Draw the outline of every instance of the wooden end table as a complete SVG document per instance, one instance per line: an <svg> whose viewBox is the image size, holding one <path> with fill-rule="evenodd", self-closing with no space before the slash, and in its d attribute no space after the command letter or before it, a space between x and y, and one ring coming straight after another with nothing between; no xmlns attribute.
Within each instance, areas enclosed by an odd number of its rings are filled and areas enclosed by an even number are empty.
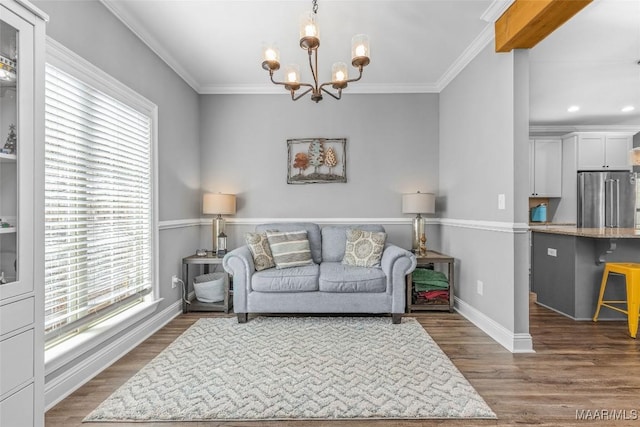
<svg viewBox="0 0 640 427"><path fill-rule="evenodd" d="M406 300L408 313L419 311L446 311L453 312L454 300L454 258L450 256L429 249L424 255L416 255L417 263L416 268L424 267L428 267L432 264L440 263L444 263L448 264L449 299L448 303L413 303L413 275L411 272L407 277Z"/></svg>
<svg viewBox="0 0 640 427"><path fill-rule="evenodd" d="M218 257L210 252L205 256L190 255L182 259L182 276L184 297L183 300L183 313L201 311L222 311L228 314L232 303L230 296L230 285L231 277L225 278L224 301L215 303L207 303L201 302L194 298L190 303L187 303L191 287L188 279L189 265L204 265L205 274L209 273L212 265L214 269L222 265L223 257Z"/></svg>

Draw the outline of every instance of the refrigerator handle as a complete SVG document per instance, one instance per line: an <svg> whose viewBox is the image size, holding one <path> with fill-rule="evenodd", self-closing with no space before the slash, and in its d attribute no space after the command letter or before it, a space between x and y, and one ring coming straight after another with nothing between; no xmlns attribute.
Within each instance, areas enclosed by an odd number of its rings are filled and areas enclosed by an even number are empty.
<svg viewBox="0 0 640 427"><path fill-rule="evenodd" d="M604 227L614 227L613 220L613 208L614 204L613 195L613 186L614 180L608 178L605 182L605 204Z"/></svg>
<svg viewBox="0 0 640 427"><path fill-rule="evenodd" d="M615 184L614 188L615 190L615 222L614 226L616 227L620 227L620 199L619 195L620 191L620 182L619 178L614 180Z"/></svg>

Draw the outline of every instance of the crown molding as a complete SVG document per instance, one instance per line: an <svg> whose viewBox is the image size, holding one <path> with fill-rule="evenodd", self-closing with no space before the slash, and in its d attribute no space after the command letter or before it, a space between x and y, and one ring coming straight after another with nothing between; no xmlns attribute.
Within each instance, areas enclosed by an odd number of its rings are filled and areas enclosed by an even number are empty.
<svg viewBox="0 0 640 427"><path fill-rule="evenodd" d="M435 83L419 84L365 84L361 83L347 89L348 93L355 94L401 94L424 93L440 93L494 38L494 21L509 7L514 0L494 0L479 18L489 23L445 72ZM199 94L245 94L249 95L264 94L282 94L290 97L289 93L276 86L262 85L201 85L152 35L147 32L137 18L126 12L116 0L99 0L103 5L192 88Z"/></svg>
<svg viewBox="0 0 640 427"><path fill-rule="evenodd" d="M179 61L172 57L167 50L162 47L162 44L147 32L143 30L144 26L135 18L121 8L117 1L111 0L99 0L103 5L152 51L175 72L192 88L200 94L200 86L194 77L182 67Z"/></svg>
<svg viewBox="0 0 640 427"><path fill-rule="evenodd" d="M494 0L480 17L483 21L494 24L497 19L508 9L515 0Z"/></svg>
<svg viewBox="0 0 640 427"><path fill-rule="evenodd" d="M436 83L439 92L445 89L470 62L494 39L494 27L492 23L486 26L482 31L463 52L445 72Z"/></svg>
<svg viewBox="0 0 640 427"><path fill-rule="evenodd" d="M25 0L15 0L16 2L17 3L41 19L46 22L49 22L49 15L44 12L29 1Z"/></svg>

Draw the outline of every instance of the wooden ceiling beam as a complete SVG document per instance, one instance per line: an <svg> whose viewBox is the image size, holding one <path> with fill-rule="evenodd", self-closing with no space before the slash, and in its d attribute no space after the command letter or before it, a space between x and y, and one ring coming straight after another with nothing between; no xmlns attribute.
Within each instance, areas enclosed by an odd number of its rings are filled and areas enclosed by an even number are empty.
<svg viewBox="0 0 640 427"><path fill-rule="evenodd" d="M516 0L495 23L495 46L496 52L508 52L514 49L523 48L531 48L589 4L593 0Z"/></svg>

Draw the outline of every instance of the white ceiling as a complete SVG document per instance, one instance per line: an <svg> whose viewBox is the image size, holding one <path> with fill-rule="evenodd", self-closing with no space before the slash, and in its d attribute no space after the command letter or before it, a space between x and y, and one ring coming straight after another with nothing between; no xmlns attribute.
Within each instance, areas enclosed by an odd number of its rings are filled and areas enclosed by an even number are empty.
<svg viewBox="0 0 640 427"><path fill-rule="evenodd" d="M493 36L493 23L513 0L318 0L318 13L321 44L319 51L320 81L328 81L332 62L350 62L350 41L353 34L364 33L369 35L371 46L371 64L365 68L362 81L348 86L347 93L416 93L439 92ZM175 70L184 80L200 93L287 93L268 81L268 73L261 68L261 55L264 44L275 43L280 50L282 64L297 63L301 66L303 81L310 81L306 52L298 46L298 23L300 15L311 8L311 0L102 0L107 7ZM640 124L640 49L640 0L596 0L531 51L531 123L538 125L585 125ZM581 106L580 112L569 115L565 109L574 103ZM630 114L619 113L623 105L634 105L636 110Z"/></svg>
<svg viewBox="0 0 640 427"><path fill-rule="evenodd" d="M534 125L635 125L640 128L640 28L640 0L595 0L530 51L531 88L530 93L530 123ZM581 110L573 114L566 111L570 105L578 105ZM633 105L635 110L629 113L621 113L622 106Z"/></svg>

